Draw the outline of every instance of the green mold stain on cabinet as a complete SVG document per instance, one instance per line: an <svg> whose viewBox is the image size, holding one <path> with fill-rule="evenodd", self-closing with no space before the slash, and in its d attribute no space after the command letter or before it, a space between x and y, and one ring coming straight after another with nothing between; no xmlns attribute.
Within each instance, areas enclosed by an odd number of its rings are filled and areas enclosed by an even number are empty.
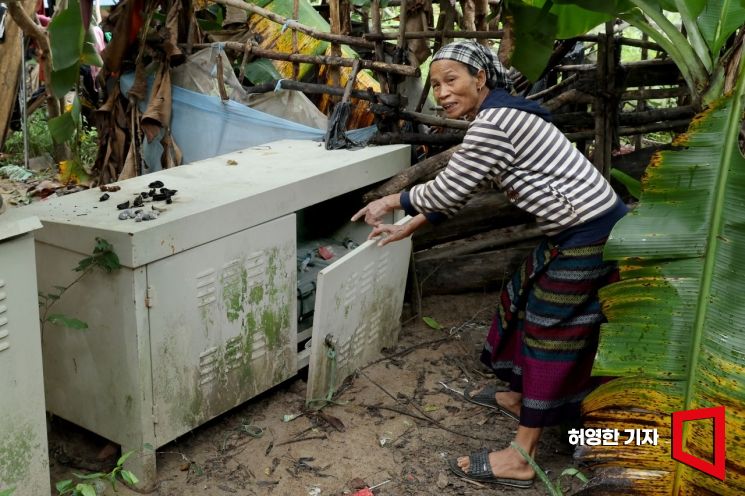
<svg viewBox="0 0 745 496"><path fill-rule="evenodd" d="M33 465L32 460L33 454L39 446L39 442L35 433L29 426L24 426L9 432L0 433L0 481L7 483L12 483L26 478L29 474L29 467Z"/></svg>

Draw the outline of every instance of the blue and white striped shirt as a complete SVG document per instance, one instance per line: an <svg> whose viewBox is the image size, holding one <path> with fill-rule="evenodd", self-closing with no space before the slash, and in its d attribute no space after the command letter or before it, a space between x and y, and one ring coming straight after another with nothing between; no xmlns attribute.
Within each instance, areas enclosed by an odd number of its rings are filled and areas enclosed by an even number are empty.
<svg viewBox="0 0 745 496"><path fill-rule="evenodd" d="M422 213L441 212L451 216L462 208L481 183L490 181L498 185L512 203L536 217L539 227L549 236L596 218L613 209L618 197L604 177L566 138L558 128L534 114L513 108L488 108L479 112L469 127L460 149L454 153L445 169L433 180L413 187L407 198L413 208Z"/></svg>

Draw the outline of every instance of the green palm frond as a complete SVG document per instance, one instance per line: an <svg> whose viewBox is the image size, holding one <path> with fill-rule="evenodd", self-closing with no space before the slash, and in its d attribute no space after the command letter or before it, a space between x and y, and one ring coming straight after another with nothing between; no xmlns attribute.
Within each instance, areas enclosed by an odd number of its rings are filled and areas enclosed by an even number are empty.
<svg viewBox="0 0 745 496"><path fill-rule="evenodd" d="M658 154L647 169L639 207L616 225L606 249L606 257L619 261L622 280L602 290L603 308L609 322L603 326L594 375L619 377L593 392L583 403L588 426L620 429L657 428L660 445L630 445L586 447L578 455L599 467L593 484L623 494L681 495L686 494L745 494L745 306L745 184L745 159L739 151L738 139L742 116L745 77L743 61L736 93L719 99L694 119L687 133L676 139L675 149ZM724 405L726 409L726 477L724 482L671 459L671 412ZM687 423L683 435L684 451L704 460L712 460L713 423L709 420Z"/></svg>

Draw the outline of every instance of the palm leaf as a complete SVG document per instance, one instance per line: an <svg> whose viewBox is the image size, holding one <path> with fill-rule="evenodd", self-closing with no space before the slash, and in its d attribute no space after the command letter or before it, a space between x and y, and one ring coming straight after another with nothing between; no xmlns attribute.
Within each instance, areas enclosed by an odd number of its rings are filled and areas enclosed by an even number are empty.
<svg viewBox="0 0 745 496"><path fill-rule="evenodd" d="M687 133L676 139L674 150L662 152L653 159L645 174L639 207L616 225L606 249L606 258L620 261L621 281L602 290L603 308L609 322L603 326L593 374L620 377L598 388L583 403L588 426L619 429L658 428L660 445L627 445L587 447L579 450L579 457L599 465L592 485L625 494L745 494L745 366L745 278L741 277L745 263L740 255L745 252L745 161L738 148L745 84L745 63L741 62L741 70L735 94L720 99L694 119ZM726 479L721 481L671 459L671 412L722 405L726 407ZM701 459L712 460L712 421L688 423L682 437L685 451Z"/></svg>

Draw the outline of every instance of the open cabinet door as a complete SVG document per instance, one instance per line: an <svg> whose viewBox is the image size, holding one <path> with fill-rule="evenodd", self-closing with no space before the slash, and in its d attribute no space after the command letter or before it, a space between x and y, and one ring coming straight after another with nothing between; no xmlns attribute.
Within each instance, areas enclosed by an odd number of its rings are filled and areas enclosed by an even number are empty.
<svg viewBox="0 0 745 496"><path fill-rule="evenodd" d="M367 241L356 249L322 271L318 274L306 402L325 399L329 393L335 391L345 378L361 367L378 358L381 348L392 346L397 341L411 249L411 238L406 239L381 247L377 246L377 240ZM396 223L403 224L411 219L407 217Z"/></svg>

